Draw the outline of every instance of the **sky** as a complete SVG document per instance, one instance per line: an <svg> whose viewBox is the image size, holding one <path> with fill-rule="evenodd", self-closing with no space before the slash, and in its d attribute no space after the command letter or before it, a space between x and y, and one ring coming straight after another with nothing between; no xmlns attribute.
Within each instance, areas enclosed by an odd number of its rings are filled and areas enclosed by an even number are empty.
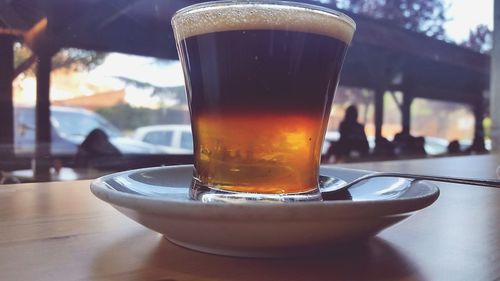
<svg viewBox="0 0 500 281"><path fill-rule="evenodd" d="M96 69L94 72L98 76L119 76L131 78L139 80L161 87L171 87L180 86L184 84L181 66L178 61L158 64L156 59L151 58L112 53L106 59L105 63ZM493 29L493 0L444 0L448 7L447 16L449 20L445 25L445 29L449 37L454 41L459 43L467 39L470 31L480 24L485 24Z"/></svg>
<svg viewBox="0 0 500 281"><path fill-rule="evenodd" d="M447 15L450 19L445 25L446 32L454 41L461 42L467 39L470 31L480 24L486 24L491 30L493 27L493 0L445 0L446 5L449 5L448 13Z"/></svg>
<svg viewBox="0 0 500 281"><path fill-rule="evenodd" d="M128 55L117 53L111 53L106 58L104 63L92 72L98 76L104 75L129 78L140 77L139 81L154 85L160 87L172 87L179 86L184 84L182 69L180 64L178 61L158 63L158 60L154 58ZM168 72L168 76L164 74Z"/></svg>

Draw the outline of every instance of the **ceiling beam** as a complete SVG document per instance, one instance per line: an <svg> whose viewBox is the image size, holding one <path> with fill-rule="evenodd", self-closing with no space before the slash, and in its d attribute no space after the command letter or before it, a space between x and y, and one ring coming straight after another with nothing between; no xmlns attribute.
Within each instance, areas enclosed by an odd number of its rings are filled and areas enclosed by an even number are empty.
<svg viewBox="0 0 500 281"><path fill-rule="evenodd" d="M26 21L23 18L11 5L11 1L7 1L3 0L4 1L0 1L0 20L6 28L12 28L21 29L25 30L30 28L30 24Z"/></svg>

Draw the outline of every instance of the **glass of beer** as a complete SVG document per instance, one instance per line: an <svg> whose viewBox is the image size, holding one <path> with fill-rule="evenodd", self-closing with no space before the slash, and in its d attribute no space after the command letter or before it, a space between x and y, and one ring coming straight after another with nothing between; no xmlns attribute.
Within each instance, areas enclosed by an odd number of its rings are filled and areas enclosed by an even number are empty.
<svg viewBox="0 0 500 281"><path fill-rule="evenodd" d="M235 200L284 201L321 200L318 184L320 160L323 141L339 76L347 48L351 41L355 28L354 21L342 13L321 7L301 3L277 1L214 1L190 6L179 11L173 16L172 21L179 57L183 67L190 112L194 146L194 174L190 193L192 198L204 201L231 201Z"/></svg>

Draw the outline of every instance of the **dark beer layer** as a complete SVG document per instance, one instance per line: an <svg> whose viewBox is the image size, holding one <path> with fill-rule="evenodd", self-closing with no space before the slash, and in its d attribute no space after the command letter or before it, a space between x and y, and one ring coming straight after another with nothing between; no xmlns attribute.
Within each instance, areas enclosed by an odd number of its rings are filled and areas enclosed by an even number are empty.
<svg viewBox="0 0 500 281"><path fill-rule="evenodd" d="M181 44L190 59L187 63L190 80L188 86L193 97L191 105L191 109L195 115L225 112L241 112L264 113L289 112L320 115L325 111L325 106L330 107L342 61L347 46L345 42L332 37L310 33L276 30L244 30L242 31L228 31L203 34L188 38Z"/></svg>

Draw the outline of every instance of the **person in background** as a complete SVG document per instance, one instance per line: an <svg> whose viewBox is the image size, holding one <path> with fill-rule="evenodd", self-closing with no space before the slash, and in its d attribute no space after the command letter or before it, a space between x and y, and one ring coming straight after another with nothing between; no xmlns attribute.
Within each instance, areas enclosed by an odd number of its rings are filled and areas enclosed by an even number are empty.
<svg viewBox="0 0 500 281"><path fill-rule="evenodd" d="M395 149L395 153L398 157L419 156L426 156L427 154L425 150L425 138L420 136L421 137L416 137L407 132L399 132L394 137L393 142Z"/></svg>
<svg viewBox="0 0 500 281"><path fill-rule="evenodd" d="M390 157L391 158L396 156L395 151L395 147L393 143L386 138L384 137L380 137L376 139L375 147L372 154L376 157L383 158L381 159Z"/></svg>
<svg viewBox="0 0 500 281"><path fill-rule="evenodd" d="M351 105L346 110L344 118L339 127L340 138L337 142L333 142L330 146L327 153L327 159L333 155L335 158L335 162L343 161L348 158L357 157L363 157L369 154L369 144L364 129L364 125L358 122L358 111L356 105Z"/></svg>
<svg viewBox="0 0 500 281"><path fill-rule="evenodd" d="M104 166L107 164L117 160L122 154L110 141L107 134L103 130L99 129L93 129L88 135L83 142L79 145L77 153L75 159L75 167L87 168L93 166L93 165Z"/></svg>
<svg viewBox="0 0 500 281"><path fill-rule="evenodd" d="M448 145L447 149L447 153L451 155L455 154L459 154L462 153L460 146L460 144L458 140L452 140Z"/></svg>

